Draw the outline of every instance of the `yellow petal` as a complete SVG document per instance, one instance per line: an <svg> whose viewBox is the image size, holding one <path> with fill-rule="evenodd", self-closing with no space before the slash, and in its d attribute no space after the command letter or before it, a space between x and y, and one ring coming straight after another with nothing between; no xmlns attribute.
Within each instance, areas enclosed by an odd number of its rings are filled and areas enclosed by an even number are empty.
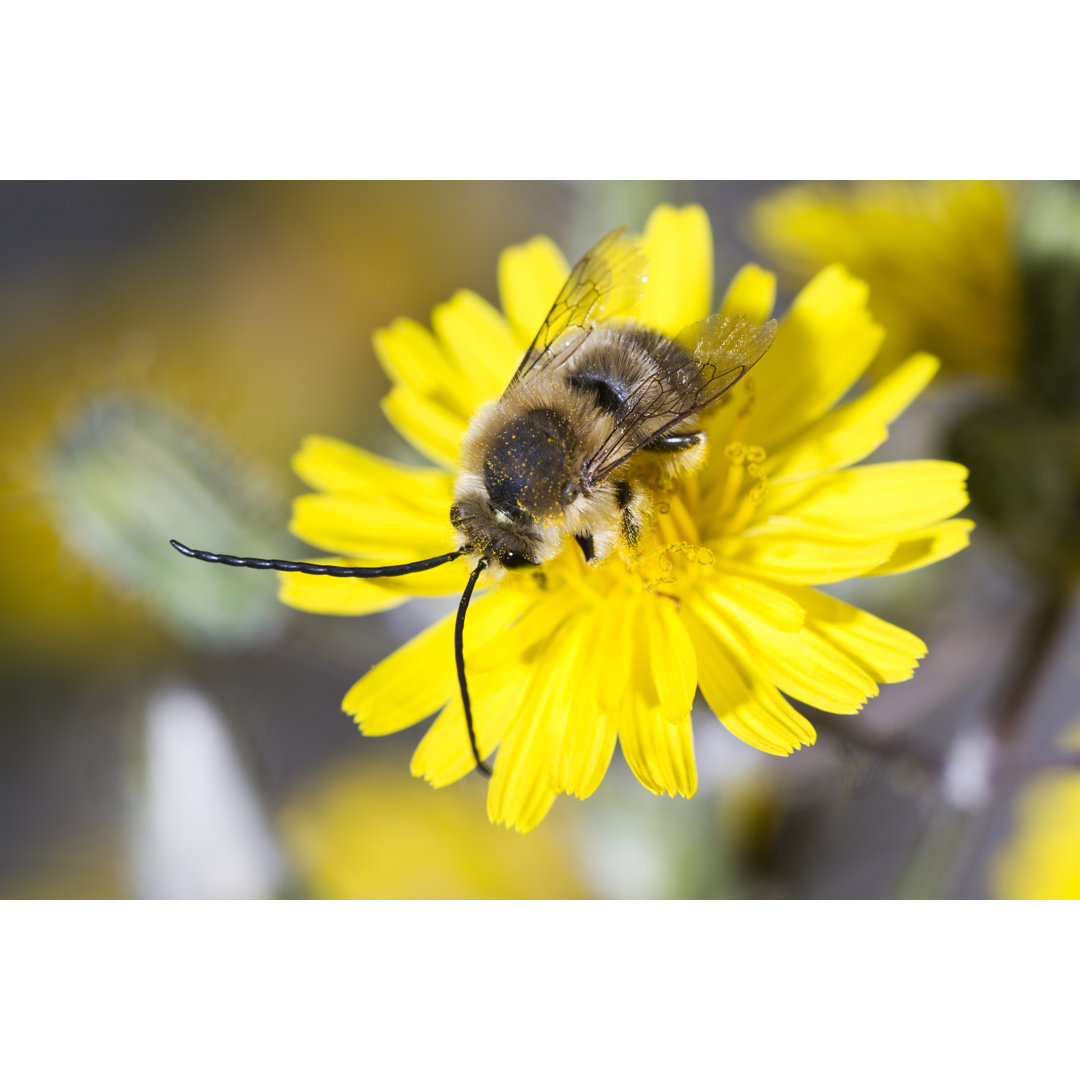
<svg viewBox="0 0 1080 1080"><path fill-rule="evenodd" d="M544 597L512 617L503 630L477 649L471 647L471 613L466 638L470 648L466 669L478 746L483 757L487 757L503 737L520 704L541 652L575 608L567 598ZM412 771L437 787L451 783L468 774L475 765L468 737L460 695L455 694L424 737L413 758Z"/></svg>
<svg viewBox="0 0 1080 1080"><path fill-rule="evenodd" d="M809 623L797 632L782 632L736 605L730 603L719 589L707 595L695 611L704 621L713 615L713 625L722 620L743 650L767 679L788 696L825 711L848 714L858 712L867 699L878 694L878 684L857 664L819 635Z"/></svg>
<svg viewBox="0 0 1080 1080"><path fill-rule="evenodd" d="M577 619L564 625L541 654L516 715L499 748L488 793L488 814L493 823L504 824L526 833L540 822L554 801L556 793L551 776L552 749L561 743L567 719L567 708L575 685L582 675L587 659L581 651L570 648L578 631Z"/></svg>
<svg viewBox="0 0 1080 1080"><path fill-rule="evenodd" d="M694 603L686 623L698 654L700 687L705 700L721 722L740 739L767 753L783 756L804 744L812 744L817 738L812 725L792 707L758 671L715 613Z"/></svg>
<svg viewBox="0 0 1080 1080"><path fill-rule="evenodd" d="M459 374L459 381L466 385L469 402L466 418L479 406L499 396L507 386L522 357L522 351L502 314L490 304L472 291L460 290L449 301L436 307L432 314L432 325L441 344L454 363Z"/></svg>
<svg viewBox="0 0 1080 1080"><path fill-rule="evenodd" d="M641 605L639 633L644 633L647 643L646 648L661 714L670 721L680 721L690 714L697 687L697 659L689 636L671 600L661 597L649 598Z"/></svg>
<svg viewBox="0 0 1080 1080"><path fill-rule="evenodd" d="M700 206L692 205L680 208L661 204L650 214L642 239L642 246L649 261L649 278L637 315L642 321L671 335L710 314L713 288L713 256L711 228L707 214Z"/></svg>
<svg viewBox="0 0 1080 1080"><path fill-rule="evenodd" d="M450 411L462 422L468 421L473 406L467 377L427 329L411 319L399 318L386 328L377 330L373 336L373 346L380 363L395 386L408 388L416 396Z"/></svg>
<svg viewBox="0 0 1080 1080"><path fill-rule="evenodd" d="M901 573L920 568L948 557L967 547L970 540L969 534L974 527L974 522L964 519L951 519L933 527L900 537L895 550L889 558L877 566L864 572L869 576Z"/></svg>
<svg viewBox="0 0 1080 1080"><path fill-rule="evenodd" d="M965 486L968 469L956 463L941 461L904 461L850 468L807 481L782 481L771 484L757 511L760 518L778 515L796 518L811 527L818 525L835 534L870 537L893 536L928 527L959 511L969 502Z"/></svg>
<svg viewBox="0 0 1080 1080"><path fill-rule="evenodd" d="M804 625L806 612L790 593L767 583L725 572L714 588L721 591L729 602L764 620L775 628L784 632L796 632Z"/></svg>
<svg viewBox="0 0 1080 1080"><path fill-rule="evenodd" d="M532 672L531 667L521 663L505 665L497 672L468 672L468 679L477 746L482 759L486 759L495 749L504 736L518 709ZM451 699L436 719L416 749L411 764L412 775L426 779L433 787L442 787L455 782L470 773L476 765L469 742L463 706L459 694Z"/></svg>
<svg viewBox="0 0 1080 1080"><path fill-rule="evenodd" d="M629 683L619 711L618 736L627 763L641 784L655 794L682 795L688 798L696 792L697 781L693 745L691 720L688 714L673 720L667 716L661 704L651 668L653 661L651 643L639 635L634 641L634 661Z"/></svg>
<svg viewBox="0 0 1080 1080"><path fill-rule="evenodd" d="M758 532L753 535L736 536L710 543L725 560L725 567L738 574L746 568L756 575L794 584L827 584L870 573L887 563L897 549L897 543L889 540L875 541L814 536L809 531L794 529L788 532Z"/></svg>
<svg viewBox="0 0 1080 1080"><path fill-rule="evenodd" d="M555 788L581 799L587 798L593 794L606 773L613 754L618 730L615 715L598 711L588 717L579 712L567 725L554 762L552 781Z"/></svg>
<svg viewBox="0 0 1080 1080"><path fill-rule="evenodd" d="M779 453L768 458L764 467L772 476L803 477L849 465L864 458L886 440L890 423L918 396L937 372L940 362L929 354L921 353L911 357L853 403L831 411L804 431Z"/></svg>
<svg viewBox="0 0 1080 1080"><path fill-rule="evenodd" d="M309 486L319 491L350 492L384 500L391 499L438 513L447 513L452 491L452 476L445 470L404 465L384 458L339 440L322 436L306 436L291 463L296 474Z"/></svg>
<svg viewBox="0 0 1080 1080"><path fill-rule="evenodd" d="M470 670L486 671L517 663L533 664L540 654L548 649L550 641L570 616L579 612L574 596L566 591L542 592L538 595L525 585L520 590L516 599L511 601L514 583L505 579L499 586L499 591L507 595L506 605L519 613L504 626L504 632L495 636L470 660Z"/></svg>
<svg viewBox="0 0 1080 1080"><path fill-rule="evenodd" d="M546 236L539 236L526 243L504 250L499 258L498 269L499 290L502 307L511 325L519 350L523 352L531 344L570 273L570 269L557 245Z"/></svg>
<svg viewBox="0 0 1080 1080"><path fill-rule="evenodd" d="M625 709L619 725L619 742L628 765L640 783L653 794L681 795L689 799L695 794L697 787L696 765L694 756L691 720L689 716L674 722L665 720L657 708L649 708L639 701L631 708Z"/></svg>
<svg viewBox="0 0 1080 1080"><path fill-rule="evenodd" d="M280 573L279 578L278 599L283 603L298 610L319 614L345 616L358 616L391 609L400 605L410 598L410 594L399 590L392 590L374 580L354 579L339 579L312 576L299 573ZM345 560L337 560L340 565Z"/></svg>
<svg viewBox="0 0 1080 1080"><path fill-rule="evenodd" d="M751 322L762 324L770 318L775 304L776 294L776 276L754 264L748 264L740 269L733 278L725 294L718 312L723 315L744 314Z"/></svg>
<svg viewBox="0 0 1080 1080"><path fill-rule="evenodd" d="M617 716L623 704L631 669L635 638L638 594L632 594L624 604L617 602L615 596L609 597L603 632L597 643L602 659L599 681L598 698L603 711Z"/></svg>
<svg viewBox="0 0 1080 1080"><path fill-rule="evenodd" d="M381 505L365 495L319 493L300 496L294 500L290 530L299 538L316 547L385 563L412 561L456 549L448 516L450 492L437 517L429 511L393 503L390 491L388 497Z"/></svg>
<svg viewBox="0 0 1080 1080"><path fill-rule="evenodd" d="M765 447L771 453L836 403L864 372L879 349L885 331L873 321L867 308L868 288L837 265L821 271L801 290L782 322L773 345L752 372L755 402L744 441Z"/></svg>
<svg viewBox="0 0 1080 1080"><path fill-rule="evenodd" d="M453 658L453 616L448 616L413 639L375 667L352 687L343 701L343 711L354 715L363 733L371 735L389 734L418 722L441 708L456 690L456 677ZM473 607L474 618L480 605L478 601ZM423 678L417 678L417 671L425 672Z"/></svg>
<svg viewBox="0 0 1080 1080"><path fill-rule="evenodd" d="M383 412L400 433L417 449L431 460L450 469L456 468L459 447L468 423L458 415L418 395L409 387L397 386L381 401Z"/></svg>
<svg viewBox="0 0 1080 1080"><path fill-rule="evenodd" d="M535 712L530 709L526 714L520 710L515 724L501 746L497 762L505 757L501 781L497 770L489 784L488 799L488 816L493 824L502 824L523 833L529 832L541 822L553 804L557 794L551 786L546 769L538 768L537 737L542 726Z"/></svg>
<svg viewBox="0 0 1080 1080"><path fill-rule="evenodd" d="M927 651L925 644L914 634L837 599L812 589L785 587L785 592L806 611L809 625L822 637L854 660L878 683L893 683L909 679Z"/></svg>
<svg viewBox="0 0 1080 1080"><path fill-rule="evenodd" d="M353 715L365 735L385 735L408 727L437 711L458 691L454 658L454 615L449 615L419 635L376 666L350 689L343 702L344 711ZM499 589L474 600L469 610L465 639L465 656L467 669L473 654L483 651L487 642L516 620L530 600L527 596Z"/></svg>
<svg viewBox="0 0 1080 1080"><path fill-rule="evenodd" d="M587 660L577 667L577 675L572 685L567 706L567 718L561 740L553 746L551 782L554 788L583 799L593 793L605 774L613 754L617 731L615 716L601 708L598 696L598 679L609 670L604 646L611 613L602 609L587 614L577 621L577 628L565 647L578 651Z"/></svg>

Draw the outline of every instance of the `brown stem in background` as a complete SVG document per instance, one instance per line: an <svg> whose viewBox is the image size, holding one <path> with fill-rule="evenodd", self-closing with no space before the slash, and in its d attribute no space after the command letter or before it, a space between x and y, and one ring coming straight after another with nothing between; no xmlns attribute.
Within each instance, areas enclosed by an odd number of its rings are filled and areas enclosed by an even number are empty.
<svg viewBox="0 0 1080 1080"><path fill-rule="evenodd" d="M1074 764L1080 765L1080 755L1050 750L1018 762L1012 748L1030 715L1033 696L1054 655L1054 644L1065 622L1069 609L1069 592L1063 588L1051 586L1043 595L1020 638L1017 661L1012 667L1001 707L989 719L987 727L994 740L994 756L991 777L994 795L999 796L1003 790L1045 767L1068 767ZM970 822L947 880L946 896L954 895L971 873L974 862L983 851L998 799L994 797Z"/></svg>
<svg viewBox="0 0 1080 1080"><path fill-rule="evenodd" d="M1069 605L1069 595L1066 590L1051 586L1032 615L1021 641L1020 651L1002 707L990 724L999 746L1010 743L1021 728L1031 694L1045 666L1047 656L1065 618Z"/></svg>
<svg viewBox="0 0 1080 1080"><path fill-rule="evenodd" d="M994 712L987 725L999 749L1012 742L1021 729L1031 695L1044 669L1048 652L1062 625L1068 610L1068 594L1056 591L1048 594L1033 614L1020 638L1019 657L1012 667L1001 707ZM873 734L864 727L830 714L819 714L815 719L815 727L823 733L839 741L892 762L910 767L933 780L941 778L948 757L919 745L903 734L883 736ZM1080 768L1080 752L1050 750L1001 767L1002 778L1013 773L1020 776L1046 768Z"/></svg>
<svg viewBox="0 0 1080 1080"><path fill-rule="evenodd" d="M991 817L991 805L979 812L951 804L940 786L946 774L951 750L942 755L919 745L903 735L877 736L860 726L830 715L816 717L816 726L827 735L917 773L939 789L938 806L927 821L922 842L918 844L901 875L898 895L918 896L951 895L968 876L972 861L982 849ZM1034 773L1049 769L1080 769L1080 752L1051 749L1018 760L1009 754L1029 715L1032 698L1053 655L1053 647L1069 612L1069 594L1061 588L1046 592L1018 639L1017 657L1004 684L1000 707L988 716L985 729L994 738L989 780L995 792L1009 788Z"/></svg>

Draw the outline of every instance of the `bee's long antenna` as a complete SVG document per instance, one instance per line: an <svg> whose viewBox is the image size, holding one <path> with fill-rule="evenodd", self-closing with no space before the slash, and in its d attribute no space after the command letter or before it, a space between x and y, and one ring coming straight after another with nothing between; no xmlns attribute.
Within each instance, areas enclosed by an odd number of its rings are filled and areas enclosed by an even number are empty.
<svg viewBox="0 0 1080 1080"><path fill-rule="evenodd" d="M480 558L468 581L460 601L455 627L455 656L458 678L470 745L478 770L484 775L490 777L492 773L490 767L486 765L480 757L475 735L465 671L463 642L465 615L478 579L481 573L488 565L487 558Z"/></svg>
<svg viewBox="0 0 1080 1080"><path fill-rule="evenodd" d="M369 578L401 576L433 568L447 563L459 557L464 553L463 549L411 563L390 566L372 567L339 566L271 559L240 557L192 549L174 539L170 541L171 545L183 555L203 561L221 563L229 566L303 573L345 578Z"/></svg>

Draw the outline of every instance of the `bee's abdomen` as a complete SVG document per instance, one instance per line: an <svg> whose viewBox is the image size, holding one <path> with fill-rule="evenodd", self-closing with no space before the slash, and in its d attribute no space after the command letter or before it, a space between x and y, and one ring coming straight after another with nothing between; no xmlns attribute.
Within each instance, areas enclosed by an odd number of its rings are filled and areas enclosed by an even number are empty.
<svg viewBox="0 0 1080 1080"><path fill-rule="evenodd" d="M612 328L581 350L568 381L574 390L589 397L591 405L614 418L616 424L625 421L634 411L644 394L662 393L670 397L674 409L693 401L701 386L702 379L699 366L681 345L660 332L638 327Z"/></svg>
<svg viewBox="0 0 1080 1080"><path fill-rule="evenodd" d="M515 508L534 516L545 513L558 505L560 494L569 477L570 464L578 450L580 441L568 419L552 409L534 409L510 420L492 439L483 463L484 481L493 505L512 515Z"/></svg>

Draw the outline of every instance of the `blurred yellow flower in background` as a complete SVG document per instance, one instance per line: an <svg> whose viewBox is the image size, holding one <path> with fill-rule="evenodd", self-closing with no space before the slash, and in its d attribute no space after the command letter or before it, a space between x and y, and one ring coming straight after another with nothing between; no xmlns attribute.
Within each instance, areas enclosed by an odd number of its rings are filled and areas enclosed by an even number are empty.
<svg viewBox="0 0 1080 1080"><path fill-rule="evenodd" d="M536 573L513 574L473 603L465 650L481 755L499 750L487 796L490 819L526 831L538 824L561 791L584 799L598 787L618 741L634 776L651 792L693 796L697 783L689 712L698 686L714 713L735 735L767 753L783 755L815 738L814 729L786 697L829 711L854 714L884 684L909 678L926 648L916 636L812 588L852 577L906 572L949 556L967 545L970 522L950 518L966 504L965 468L945 461L914 461L849 468L886 440L889 423L919 394L938 368L935 358L917 353L865 395L838 405L874 359L884 334L868 313L868 286L837 266L824 269L796 297L767 356L705 422L712 452L701 471L657 492L657 514L638 549L588 567L574 544ZM393 384L383 409L399 431L436 466L405 467L332 439L309 437L293 461L297 472L315 491L296 500L291 530L312 545L366 562L411 561L449 550L454 538L448 517L458 447L476 408L501 393L569 272L556 245L542 237L504 252L498 268L503 314L472 292L461 291L432 313L433 332L402 318L376 336L376 351ZM447 617L377 666L350 690L343 704L366 735L389 735L442 710L413 756L412 771L440 788L468 774L474 766L454 673L452 617ZM670 335L710 313L712 288L712 231L702 208L660 206L649 218L642 241L651 269L637 319ZM419 575L382 581L281 576L281 600L306 611L360 615L397 606L412 596L461 593L469 570L453 562ZM749 265L731 282L719 310L763 322L772 315L774 276Z"/></svg>
<svg viewBox="0 0 1080 1080"><path fill-rule="evenodd" d="M588 896L575 868L568 836L558 825L527 842L507 831L490 829L482 814L483 795L478 787L459 786L451 791L437 793L428 788L388 774L374 762L344 761L306 786L285 808L280 819L281 833L304 887L316 898L337 899L574 899Z"/></svg>
<svg viewBox="0 0 1080 1080"><path fill-rule="evenodd" d="M945 453L969 466L972 505L1004 548L1041 586L1056 589L1075 578L1080 563L1080 441L1080 186L1042 181L1014 186L985 181L794 184L756 201L751 213L751 234L797 283L829 261L839 260L871 285L871 311L885 326L889 339L872 374L881 376L911 348L926 348L940 357L948 372L994 376L972 394L956 393L946 411Z"/></svg>
<svg viewBox="0 0 1080 1080"><path fill-rule="evenodd" d="M1019 797L1014 832L999 853L991 869L992 892L1000 899L1080 899L1080 773L1073 770L1064 773L1044 774L1031 782ZM1061 741L1065 749L1080 750L1080 727L1073 727Z"/></svg>
<svg viewBox="0 0 1080 1080"><path fill-rule="evenodd" d="M840 262L871 287L871 310L887 329L888 339L877 364L885 371L917 347L932 350L948 368L1000 375L1014 374L1021 342L1022 292L1013 235L1017 214L1016 198L1007 186L986 181L933 183L868 182L845 185L812 183L793 185L757 201L751 213L751 233L763 250L800 283L830 262Z"/></svg>

